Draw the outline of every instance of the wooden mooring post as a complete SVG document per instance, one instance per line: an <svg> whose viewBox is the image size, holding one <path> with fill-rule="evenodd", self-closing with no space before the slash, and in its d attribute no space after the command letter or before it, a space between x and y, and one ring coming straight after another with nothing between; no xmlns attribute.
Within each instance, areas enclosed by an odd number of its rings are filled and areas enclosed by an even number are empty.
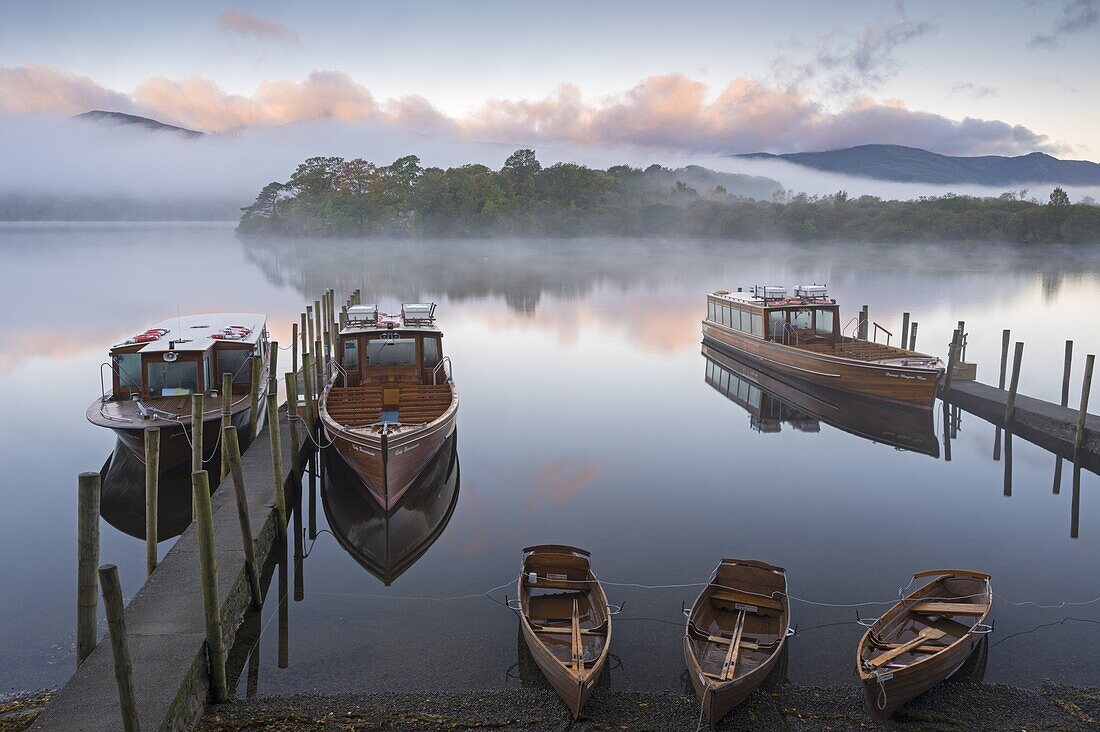
<svg viewBox="0 0 1100 732"><path fill-rule="evenodd" d="M96 647L98 596L97 570L99 559L99 535L101 476L99 472L85 472L78 475L78 523L77 527L78 561L77 638L76 658L78 667Z"/></svg>
<svg viewBox="0 0 1100 732"><path fill-rule="evenodd" d="M301 445L298 427L300 419L297 380L296 373L289 372L284 375L286 391L286 398L292 455L291 454L292 469L300 482L302 476L301 453Z"/></svg>
<svg viewBox="0 0 1100 732"><path fill-rule="evenodd" d="M313 383L314 366L312 362L313 354L305 354L303 360L303 377L306 403L305 406L307 429L311 439L316 434L315 421L314 403L315 393Z"/></svg>
<svg viewBox="0 0 1100 732"><path fill-rule="evenodd" d="M308 340L311 345L315 338L315 328L313 312L313 306L307 304L306 308L306 312L308 336ZM305 346L303 346L303 354L305 351Z"/></svg>
<svg viewBox="0 0 1100 732"><path fill-rule="evenodd" d="M230 465L230 472L234 486L235 497L244 554L246 572L250 587L251 605L254 610L259 610L262 606L262 592L260 586L260 573L256 561L243 474L238 435L235 427L229 426L223 430L222 439L223 448L227 454Z"/></svg>
<svg viewBox="0 0 1100 732"><path fill-rule="evenodd" d="M204 394L193 394L191 398L191 437L192 459L192 471L202 470L203 461L203 428Z"/></svg>
<svg viewBox="0 0 1100 732"><path fill-rule="evenodd" d="M1006 383L1007 362L1010 340L1010 330L1005 328L1002 332L1002 342L998 388L1004 391ZM995 438L993 450L993 461L999 461L1001 457L1001 438L1002 434L1000 426L995 428Z"/></svg>
<svg viewBox="0 0 1100 732"><path fill-rule="evenodd" d="M901 343L899 344L902 349L908 349L908 336L910 317L910 312L904 312L902 318L902 325L900 333L901 335Z"/></svg>
<svg viewBox="0 0 1100 732"><path fill-rule="evenodd" d="M959 352L961 348L962 332L960 329L956 329L953 333L951 341L949 345L949 353L945 377L943 387L944 394L949 394L953 379L953 373L959 358ZM943 409L949 409L949 406L945 405Z"/></svg>
<svg viewBox="0 0 1100 732"><path fill-rule="evenodd" d="M273 340L269 342L269 357L268 388L267 390L269 394L277 394L277 370L279 346L277 341Z"/></svg>
<svg viewBox="0 0 1100 732"><path fill-rule="evenodd" d="M157 549L158 541L158 514L160 431L159 426L144 429L145 485L146 523L145 530L147 576L152 574L158 563Z"/></svg>
<svg viewBox="0 0 1100 732"><path fill-rule="evenodd" d="M1015 402L1018 388L1020 371L1024 344L1016 341L1014 353L1012 370L1004 418L1006 431L1011 431L1011 424L1014 417Z"/></svg>
<svg viewBox="0 0 1100 732"><path fill-rule="evenodd" d="M916 350L916 339L918 327L918 323L914 321L911 323L911 327L909 339L909 350Z"/></svg>
<svg viewBox="0 0 1100 732"><path fill-rule="evenodd" d="M287 509L284 483L286 478L283 469L281 450L281 440L277 398L275 392L269 392L267 396L267 417L272 457L273 482L274 494L278 517L278 528L280 537L285 537L287 526Z"/></svg>
<svg viewBox="0 0 1100 732"><path fill-rule="evenodd" d="M200 577L203 597L211 692L214 703L224 703L228 698L225 664L225 653L222 632L220 605L217 589L217 565L215 547L215 536L210 498L209 479L206 470L192 471L192 483L200 565Z"/></svg>
<svg viewBox="0 0 1100 732"><path fill-rule="evenodd" d="M226 372L222 374L221 390L220 394L222 401L221 422L220 424L221 434L224 434L224 429L232 424L233 381L233 377L232 373ZM220 451L220 478L224 479L228 473L229 469L228 459L224 447L224 443L222 443Z"/></svg>
<svg viewBox="0 0 1100 732"><path fill-rule="evenodd" d="M262 360L254 355L252 358L252 371L251 380L250 399L248 436L250 441L255 437L258 432L258 421L260 413L260 397L262 369Z"/></svg>
<svg viewBox="0 0 1100 732"><path fill-rule="evenodd" d="M1075 466L1079 464L1080 453L1084 440L1085 426L1095 359L1093 353L1086 356L1079 412L1076 427L1074 446L1074 456Z"/></svg>
<svg viewBox="0 0 1100 732"><path fill-rule="evenodd" d="M298 325L296 322L292 324L292 344L291 348L292 358L292 372L297 372L299 360L298 359Z"/></svg>
<svg viewBox="0 0 1100 732"><path fill-rule="evenodd" d="M132 668L125 625L123 600L117 566L112 564L105 564L98 568L99 579L102 586L103 596L114 662L114 668L123 728L127 732L138 732L139 726Z"/></svg>
<svg viewBox="0 0 1100 732"><path fill-rule="evenodd" d="M322 348L322 342L319 340L314 343L315 353L314 365L316 373L315 378L315 396L319 399L325 387L327 368L327 364L326 355Z"/></svg>
<svg viewBox="0 0 1100 732"><path fill-rule="evenodd" d="M1063 408L1068 406L1069 392L1072 360L1073 340L1066 340L1065 347L1064 364L1060 404ZM1053 484L1053 494L1059 494L1061 485L1062 461L1062 456L1055 454L1055 468Z"/></svg>

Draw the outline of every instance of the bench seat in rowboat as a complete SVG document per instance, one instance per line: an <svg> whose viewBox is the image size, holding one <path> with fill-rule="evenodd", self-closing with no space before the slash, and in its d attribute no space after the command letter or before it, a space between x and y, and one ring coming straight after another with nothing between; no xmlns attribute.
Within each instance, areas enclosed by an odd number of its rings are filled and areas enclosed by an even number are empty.
<svg viewBox="0 0 1100 732"><path fill-rule="evenodd" d="M925 601L914 604L909 610L914 613L931 616L982 616L988 611L988 607L976 603L931 601Z"/></svg>

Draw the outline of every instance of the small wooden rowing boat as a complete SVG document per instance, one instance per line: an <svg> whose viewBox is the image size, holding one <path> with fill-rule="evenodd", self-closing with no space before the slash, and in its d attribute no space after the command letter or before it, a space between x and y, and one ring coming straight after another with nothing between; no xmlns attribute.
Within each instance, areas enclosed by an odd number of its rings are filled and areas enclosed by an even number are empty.
<svg viewBox="0 0 1100 732"><path fill-rule="evenodd" d="M719 290L707 296L708 316L702 323L703 338L755 364L767 367L785 375L831 389L930 410L945 370L944 362L937 357L869 340L866 336L870 324L853 319L852 335L845 334L836 300L828 297L823 285L801 285L790 297L782 287L755 287L749 292ZM876 335L883 328L874 323Z"/></svg>
<svg viewBox="0 0 1100 732"><path fill-rule="evenodd" d="M348 323L339 334L335 370L320 399L319 414L328 439L386 512L393 508L455 429L458 403L457 391L450 370L450 361L442 352L442 333L434 323L435 304L405 304L399 316L380 313L375 305L358 305L348 308Z"/></svg>
<svg viewBox="0 0 1100 732"><path fill-rule="evenodd" d="M689 677L709 722L712 727L762 683L782 656L790 620L784 569L756 560L723 559L696 600L688 616L684 639L684 654Z"/></svg>
<svg viewBox="0 0 1100 732"><path fill-rule="evenodd" d="M193 430L201 430L204 460L210 460L220 442L223 400L230 400L231 424L246 435L261 429L265 413L263 406L268 387L269 347L266 318L263 314L219 313L171 318L110 348L110 361L101 365L111 369L111 387L101 384L101 398L89 405L86 415L90 423L113 430L123 446L144 464L144 429L160 427L160 470L166 471L190 461ZM191 425L192 394L204 394L202 425ZM220 394L223 373L232 374L232 394ZM255 429L251 428L251 406L255 395L258 406ZM255 365L259 367L259 380L255 379Z"/></svg>
<svg viewBox="0 0 1100 732"><path fill-rule="evenodd" d="M953 674L967 661L990 628L986 623L992 600L989 575L968 570L949 569L925 571L915 574L913 580L928 579L925 584L907 595L873 623L860 640L857 652L857 665L871 714L879 722L886 720L895 710Z"/></svg>
<svg viewBox="0 0 1100 732"><path fill-rule="evenodd" d="M611 640L611 615L604 592L591 568L589 551L562 545L540 545L523 549L523 560L517 586L521 628L531 654L547 680L569 708L574 719L578 717L597 679L605 668Z"/></svg>

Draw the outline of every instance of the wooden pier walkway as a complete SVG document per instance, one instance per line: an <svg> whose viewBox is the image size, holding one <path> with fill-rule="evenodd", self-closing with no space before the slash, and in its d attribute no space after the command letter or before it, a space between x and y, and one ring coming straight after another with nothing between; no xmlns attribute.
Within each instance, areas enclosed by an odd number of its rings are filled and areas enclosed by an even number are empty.
<svg viewBox="0 0 1100 732"><path fill-rule="evenodd" d="M125 624L130 648L138 718L143 730L180 730L193 728L207 706L209 687L203 595L201 587L196 524L192 522L125 609ZM110 640L104 636L30 729L68 732L123 729ZM214 522L219 594L224 646L228 649L252 601L233 485L227 478L211 498ZM271 442L267 424L241 458L257 565L264 565L277 539L277 516L272 468ZM300 430L302 444L292 446L285 408L279 414L286 493L297 490L294 454L304 460L313 452L304 427Z"/></svg>

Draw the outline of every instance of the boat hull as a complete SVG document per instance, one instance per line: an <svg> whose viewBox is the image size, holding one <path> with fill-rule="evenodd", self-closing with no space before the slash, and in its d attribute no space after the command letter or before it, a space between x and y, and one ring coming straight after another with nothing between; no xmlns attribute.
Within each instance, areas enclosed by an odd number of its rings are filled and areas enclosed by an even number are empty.
<svg viewBox="0 0 1100 732"><path fill-rule="evenodd" d="M876 722L883 723L897 710L907 703L953 675L963 665L976 649L982 636L972 635L949 650L940 653L916 667L895 671L892 678L883 682L882 689L875 679L863 678L862 684L869 711Z"/></svg>
<svg viewBox="0 0 1100 732"><path fill-rule="evenodd" d="M705 341L759 366L825 388L928 410L932 408L943 373L941 369L884 365L810 351L750 336L713 322L703 321L702 331Z"/></svg>
<svg viewBox="0 0 1100 732"><path fill-rule="evenodd" d="M383 509L389 511L396 505L447 440L456 431L457 399L441 418L421 428L386 437L376 434L367 434L335 429L326 421L325 427L327 439Z"/></svg>
<svg viewBox="0 0 1100 732"><path fill-rule="evenodd" d="M192 448L190 440L190 427L188 423L186 434L183 426L175 422L164 420L144 420L140 425L133 427L111 427L122 446L144 464L144 430L149 427L160 427L160 444L159 465L162 472L174 469L189 463L192 458ZM203 421L203 461L209 463L218 451L220 444L221 416L211 416ZM249 434L249 410L242 410L232 415L232 424L242 434ZM263 424L263 410L260 410L260 429Z"/></svg>

